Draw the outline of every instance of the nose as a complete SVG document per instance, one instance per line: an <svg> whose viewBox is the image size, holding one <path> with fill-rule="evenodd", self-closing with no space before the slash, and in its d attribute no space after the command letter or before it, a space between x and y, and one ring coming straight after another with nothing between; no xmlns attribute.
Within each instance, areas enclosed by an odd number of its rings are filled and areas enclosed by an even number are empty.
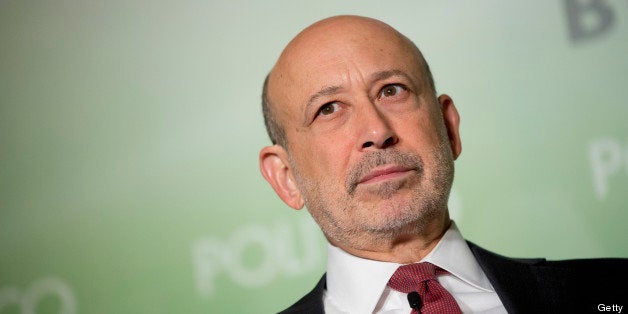
<svg viewBox="0 0 628 314"><path fill-rule="evenodd" d="M374 104L371 103L362 107L361 113L358 117L359 129L360 131L359 150L365 150L384 149L395 145L399 140L389 120Z"/></svg>

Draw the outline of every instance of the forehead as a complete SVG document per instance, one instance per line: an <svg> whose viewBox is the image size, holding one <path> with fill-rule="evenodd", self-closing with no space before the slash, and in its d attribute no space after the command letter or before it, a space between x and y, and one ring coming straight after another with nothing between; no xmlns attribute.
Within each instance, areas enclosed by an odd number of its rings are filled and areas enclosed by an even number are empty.
<svg viewBox="0 0 628 314"><path fill-rule="evenodd" d="M284 121L293 119L311 95L328 86L347 86L357 81L363 82L374 73L394 70L403 72L420 83L424 83L421 67L423 62L418 51L408 39L384 23L377 21L350 20L320 25L315 24L298 35L285 49L271 73L269 85L269 95L273 102L279 119Z"/></svg>
<svg viewBox="0 0 628 314"><path fill-rule="evenodd" d="M359 21L340 22L321 25L315 25L299 34L286 48L280 57L273 71L276 78L284 84L297 84L301 86L321 80L330 79L329 75L348 70L368 71L375 67L400 67L412 70L420 64L417 58L417 52L409 40L387 25L379 22L357 20ZM346 69L352 67L356 69Z"/></svg>

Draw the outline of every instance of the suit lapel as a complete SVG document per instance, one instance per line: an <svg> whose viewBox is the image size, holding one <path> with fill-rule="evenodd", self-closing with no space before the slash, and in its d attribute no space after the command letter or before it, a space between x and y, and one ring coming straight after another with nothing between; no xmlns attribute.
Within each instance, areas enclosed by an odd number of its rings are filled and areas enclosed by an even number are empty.
<svg viewBox="0 0 628 314"><path fill-rule="evenodd" d="M493 286L506 309L510 313L540 313L547 309L543 303L544 297L539 290L538 277L535 270L537 264L545 262L545 259L513 259L498 255L483 249L473 243L468 242L470 248L472 252Z"/></svg>

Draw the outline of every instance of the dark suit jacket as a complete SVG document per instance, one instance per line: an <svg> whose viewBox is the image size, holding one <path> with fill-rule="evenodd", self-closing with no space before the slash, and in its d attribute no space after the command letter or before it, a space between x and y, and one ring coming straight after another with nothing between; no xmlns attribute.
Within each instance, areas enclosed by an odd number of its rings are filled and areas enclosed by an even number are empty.
<svg viewBox="0 0 628 314"><path fill-rule="evenodd" d="M543 259L515 259L501 256L483 249L473 243L468 242L470 248L509 313L599 313L598 304L628 306L628 259L611 258L607 259L589 259L554 261L547 261ZM323 294L326 284L326 278L324 274L315 288L296 303L281 313L324 313ZM628 312L628 307L623 307L622 312Z"/></svg>

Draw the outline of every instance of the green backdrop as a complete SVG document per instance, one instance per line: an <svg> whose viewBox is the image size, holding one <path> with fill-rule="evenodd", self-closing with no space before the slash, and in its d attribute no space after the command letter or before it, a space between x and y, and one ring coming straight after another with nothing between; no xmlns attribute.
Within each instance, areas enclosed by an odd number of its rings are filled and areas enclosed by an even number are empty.
<svg viewBox="0 0 628 314"><path fill-rule="evenodd" d="M306 211L293 211L282 203L258 173L257 151L267 144L259 103L262 81L285 45L302 28L323 17L345 13L367 15L388 22L417 43L430 63L440 92L451 94L460 110L463 153L456 163L456 178L450 203L453 216L465 237L489 249L509 256L545 256L552 259L605 256L628 257L627 211L628 192L628 12L625 1L579 0L547 1L317 1L152 1L4 0L0 2L0 313L273 313L292 303L312 287L325 268L325 243Z"/></svg>

